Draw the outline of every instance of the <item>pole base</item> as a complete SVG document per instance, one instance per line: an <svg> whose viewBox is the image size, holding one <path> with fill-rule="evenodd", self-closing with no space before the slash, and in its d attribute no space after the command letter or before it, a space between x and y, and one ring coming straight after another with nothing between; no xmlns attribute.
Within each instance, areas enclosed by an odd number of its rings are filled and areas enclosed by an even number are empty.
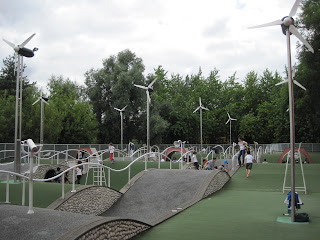
<svg viewBox="0 0 320 240"><path fill-rule="evenodd" d="M34 211L31 209L29 209L27 213L28 214L34 214Z"/></svg>

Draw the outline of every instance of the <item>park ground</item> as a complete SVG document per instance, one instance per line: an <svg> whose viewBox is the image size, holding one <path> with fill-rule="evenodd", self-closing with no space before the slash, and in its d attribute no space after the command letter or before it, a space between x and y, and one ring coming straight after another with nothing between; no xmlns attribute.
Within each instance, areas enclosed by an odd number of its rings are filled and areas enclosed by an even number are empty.
<svg viewBox="0 0 320 240"><path fill-rule="evenodd" d="M310 224L291 224L277 222L277 218L287 211L287 206L284 202L286 194L282 193L282 189L285 165L273 163L266 164L255 164L251 176L246 178L245 168L240 168L238 171L222 190L212 195L174 217L160 224L149 231L135 238L140 240L149 239L157 240L164 239L233 239L241 240L254 239L297 239L319 240L320 228L320 164L314 164L304 165L305 174L308 192L305 196L303 192L299 194L304 203L303 207L298 212L305 212L309 214L310 218ZM301 187L302 181L300 168L297 168L297 180L296 185Z"/></svg>
<svg viewBox="0 0 320 240"><path fill-rule="evenodd" d="M310 224L294 224L277 222L277 218L287 211L287 207L284 201L286 194L282 193L282 188L285 169L285 164L274 163L280 158L275 155L265 155L269 164L254 164L251 177L246 178L245 170L242 166L222 190L210 196L172 218L158 225L152 229L140 235L135 239L186 239L248 239L319 239L320 227L320 164L304 164L304 169L307 188L307 196L303 193L299 194L304 203L300 212L307 212L310 217ZM53 183L35 183L35 189L34 206L45 208L61 195L61 184ZM10 202L14 204L21 204L21 184L10 184ZM126 183L128 174L126 172L116 174L112 177L111 187L118 190ZM302 186L301 169L297 165L296 170L296 186ZM144 163L140 162L131 170L132 176L144 169ZM0 202L5 202L5 183L0 183ZM119 169L129 163L120 161L112 166ZM71 191L71 184L65 184L65 192ZM315 163L320 163L319 158L312 157ZM150 163L150 167L157 168L157 163ZM287 181L289 187L290 181L290 172ZM85 176L83 176L81 183L85 182ZM168 163L162 167L169 168ZM179 166L173 165L173 169ZM106 161L106 165L111 164Z"/></svg>

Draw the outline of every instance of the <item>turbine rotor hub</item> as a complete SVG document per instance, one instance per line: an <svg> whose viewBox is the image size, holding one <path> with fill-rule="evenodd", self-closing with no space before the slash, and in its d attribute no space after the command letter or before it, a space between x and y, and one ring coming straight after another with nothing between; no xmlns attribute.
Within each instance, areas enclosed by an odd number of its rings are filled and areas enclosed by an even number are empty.
<svg viewBox="0 0 320 240"><path fill-rule="evenodd" d="M285 17L283 21L283 24L287 27L288 27L294 23L294 21L292 17Z"/></svg>

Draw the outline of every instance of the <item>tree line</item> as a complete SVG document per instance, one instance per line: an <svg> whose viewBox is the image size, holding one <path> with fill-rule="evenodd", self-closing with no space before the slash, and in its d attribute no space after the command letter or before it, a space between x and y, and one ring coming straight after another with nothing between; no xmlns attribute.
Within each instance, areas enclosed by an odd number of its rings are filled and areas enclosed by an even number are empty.
<svg viewBox="0 0 320 240"><path fill-rule="evenodd" d="M210 110L202 112L203 143L229 143L229 125L225 124L228 119L227 112L238 121L232 121L232 141L236 142L239 135L249 142L255 141L261 143L289 142L288 85L275 86L288 75L284 69L283 78L279 72L272 72L267 69L261 74L251 70L242 81L238 79L235 73L226 79L220 79L219 69L213 69L208 76L204 76L200 67L197 74L183 76L179 74L170 74L161 66L145 76L143 60L127 49L105 59L101 68L88 70L85 74L85 84L81 86L61 76L53 76L48 80L47 89L49 100L44 112L44 143L120 143L120 114L113 108L122 108L127 105L123 114L124 142L146 143L146 92L133 84L146 85L157 78L151 93L150 120L151 144L170 143L178 139L192 143L200 143L200 112L192 113L199 105L199 96L202 100L202 104ZM315 50L314 54L307 51L304 46L299 46L296 80L306 87L306 92L294 86L295 102L295 118L296 142L319 142L320 125L319 120L319 97L320 83L319 79L320 59L320 3L316 0L304 1L303 10L298 21L298 26ZM14 58L8 57L3 60L4 66L0 72L0 142L14 142L15 89ZM39 87L25 78L23 84L22 138L32 138L39 143L40 115L40 103L31 105L41 95Z"/></svg>

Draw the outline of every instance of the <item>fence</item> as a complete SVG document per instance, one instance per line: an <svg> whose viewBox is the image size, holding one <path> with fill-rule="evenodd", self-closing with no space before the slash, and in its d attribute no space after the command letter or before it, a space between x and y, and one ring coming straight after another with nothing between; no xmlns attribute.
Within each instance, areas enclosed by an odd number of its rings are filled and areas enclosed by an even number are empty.
<svg viewBox="0 0 320 240"><path fill-rule="evenodd" d="M49 151L58 152L67 151L72 149L85 148L95 148L99 151L109 148L108 144L44 144L42 150L44 152ZM260 146L266 152L281 152L290 147L290 143L276 143L272 144L259 144L255 146L252 143L251 147L258 149ZM0 160L5 160L9 158L14 158L14 143L0 143ZM301 148L304 148L308 152L320 152L320 143L302 143ZM217 145L221 145L225 150L230 146L227 144L203 144L202 147L205 148L207 153L211 151L213 147ZM200 144L185 144L185 148L192 148L199 152L200 148ZM160 144L158 146L161 152L168 147L172 146L174 144ZM143 144L135 144L135 150L145 145ZM121 145L119 144L113 144L115 148L119 149ZM129 151L129 145L124 145L127 151ZM57 156L57 158L65 158L65 154L60 156ZM69 155L76 154L76 152L70 152ZM299 148L299 143L296 143L296 147Z"/></svg>

